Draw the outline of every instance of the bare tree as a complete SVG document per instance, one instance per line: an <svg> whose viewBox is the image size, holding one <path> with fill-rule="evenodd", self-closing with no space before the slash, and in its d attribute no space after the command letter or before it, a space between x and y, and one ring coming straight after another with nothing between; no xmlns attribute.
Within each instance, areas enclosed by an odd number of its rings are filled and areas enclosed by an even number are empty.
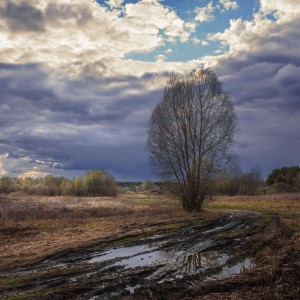
<svg viewBox="0 0 300 300"><path fill-rule="evenodd" d="M237 125L237 119L233 105L228 94L223 92L222 85L212 70L203 68L186 76L172 75L165 88L162 99L156 106L150 117L147 147L150 153L150 162L155 172L165 180L176 184L171 184L173 191L181 198L184 211L201 210L204 201L209 192L212 182L224 164L228 152L233 142L234 135Z"/></svg>

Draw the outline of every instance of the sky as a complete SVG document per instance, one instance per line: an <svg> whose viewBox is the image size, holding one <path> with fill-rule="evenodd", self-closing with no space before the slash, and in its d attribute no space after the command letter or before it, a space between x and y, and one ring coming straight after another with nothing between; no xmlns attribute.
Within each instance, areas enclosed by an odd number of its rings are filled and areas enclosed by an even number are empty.
<svg viewBox="0 0 300 300"><path fill-rule="evenodd" d="M300 164L300 0L171 0L18 0L0 0L0 176L43 176L49 174L71 178L81 176L83 171L94 169L106 169L120 181L139 181L156 179L149 165L148 154L145 148L149 117L157 102L161 99L163 88L171 72L186 73L200 67L212 67L223 84L224 90L231 95L239 120L239 129L233 151L238 156L241 167L246 171L254 167L259 167L264 177L275 168Z"/></svg>

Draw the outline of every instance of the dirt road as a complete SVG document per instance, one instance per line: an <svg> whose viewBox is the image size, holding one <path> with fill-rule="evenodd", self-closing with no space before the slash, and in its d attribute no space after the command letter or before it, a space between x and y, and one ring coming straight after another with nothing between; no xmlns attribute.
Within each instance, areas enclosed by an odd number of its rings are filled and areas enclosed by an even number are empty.
<svg viewBox="0 0 300 300"><path fill-rule="evenodd" d="M110 240L103 244L90 247L85 247L80 250L59 253L42 261L38 264L0 273L1 290L0 295L3 297L28 299L63 299L67 298L88 299L117 299L142 294L154 285L158 286L167 284L178 285L186 289L194 287L200 282L223 280L251 269L256 265L250 250L243 246L261 217L256 213L235 211L231 211L225 216L201 224L184 227L167 232L144 238L138 238L133 236L120 239Z"/></svg>

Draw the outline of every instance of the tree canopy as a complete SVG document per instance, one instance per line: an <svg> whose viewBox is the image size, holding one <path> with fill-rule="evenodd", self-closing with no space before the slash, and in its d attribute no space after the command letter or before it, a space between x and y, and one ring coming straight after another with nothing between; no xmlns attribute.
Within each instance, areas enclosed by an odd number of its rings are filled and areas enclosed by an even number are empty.
<svg viewBox="0 0 300 300"><path fill-rule="evenodd" d="M298 166L288 166L290 167L275 168L268 176L266 180L267 185L272 186L270 185L275 185L277 189L288 192L300 190L300 167Z"/></svg>
<svg viewBox="0 0 300 300"><path fill-rule="evenodd" d="M237 118L229 95L223 91L222 85L218 78L212 70L203 68L186 76L180 75L172 75L165 88L162 98L153 111L150 119L147 145L150 153L150 161L154 171L165 180L176 184L170 185L172 190L181 198L184 211L201 210L203 202L208 194L212 181L223 166L230 148L233 143L237 124Z"/></svg>

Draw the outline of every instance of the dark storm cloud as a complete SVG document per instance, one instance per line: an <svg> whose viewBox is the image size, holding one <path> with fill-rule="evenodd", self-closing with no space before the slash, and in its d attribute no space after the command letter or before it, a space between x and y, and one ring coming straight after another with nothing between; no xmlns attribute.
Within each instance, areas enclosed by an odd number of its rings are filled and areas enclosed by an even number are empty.
<svg viewBox="0 0 300 300"><path fill-rule="evenodd" d="M92 11L90 10L85 6L65 4L49 3L49 4L46 9L45 14L46 21L52 23L58 23L56 22L62 23L66 21L66 20L70 20L75 19L77 24L77 25L81 26L86 24L89 21L93 19Z"/></svg>
<svg viewBox="0 0 300 300"><path fill-rule="evenodd" d="M50 85L48 75L41 70L36 65L18 67L14 66L0 65L0 67L5 75L0 77L0 86L2 93L0 101L5 107L6 110L10 110L12 114L11 117L25 117L34 114L38 116L40 112L57 122L66 121L66 114L68 117L68 124L72 123L76 125L83 124L105 124L105 122L120 122L127 118L135 111L144 108L149 109L152 102L146 101L148 97L153 98L157 98L159 94L156 91L139 95L132 95L126 91L134 89L139 90L143 88L144 78L127 78L105 79L107 80L83 78L81 81L72 81L65 78L62 90ZM116 87L109 88L109 84L116 84ZM16 110L22 110L22 114L16 114ZM126 87L121 85L126 82Z"/></svg>
<svg viewBox="0 0 300 300"><path fill-rule="evenodd" d="M15 32L20 31L28 31L39 32L44 31L44 17L42 12L38 9L30 5L30 2L26 1L14 2L16 1L6 0L3 7L0 7L0 17L6 20L9 27L11 31Z"/></svg>
<svg viewBox="0 0 300 300"><path fill-rule="evenodd" d="M119 178L128 179L144 179L153 176L149 170L147 156L144 148L147 131L148 116L162 91L155 90L138 95L136 91L143 91L143 86L153 79L154 75L147 75L143 78L123 77L106 79L84 78L80 81L67 79L57 78L52 74L48 74L37 65L0 65L0 101L2 130L0 134L0 153L8 153L13 158L29 157L33 162L37 160L47 161L50 165L56 163L63 164L59 167L68 170L81 170L101 168L108 169Z"/></svg>
<svg viewBox="0 0 300 300"><path fill-rule="evenodd" d="M274 167L300 164L300 133L299 129L300 109L300 22L294 20L292 24L281 26L279 22L275 27L277 31L265 36L259 36L251 42L252 51L237 52L221 61L217 70L224 84L224 88L230 93L235 104L239 119L240 132L237 137L236 151L240 158L243 166L248 169L259 164L265 177Z"/></svg>

